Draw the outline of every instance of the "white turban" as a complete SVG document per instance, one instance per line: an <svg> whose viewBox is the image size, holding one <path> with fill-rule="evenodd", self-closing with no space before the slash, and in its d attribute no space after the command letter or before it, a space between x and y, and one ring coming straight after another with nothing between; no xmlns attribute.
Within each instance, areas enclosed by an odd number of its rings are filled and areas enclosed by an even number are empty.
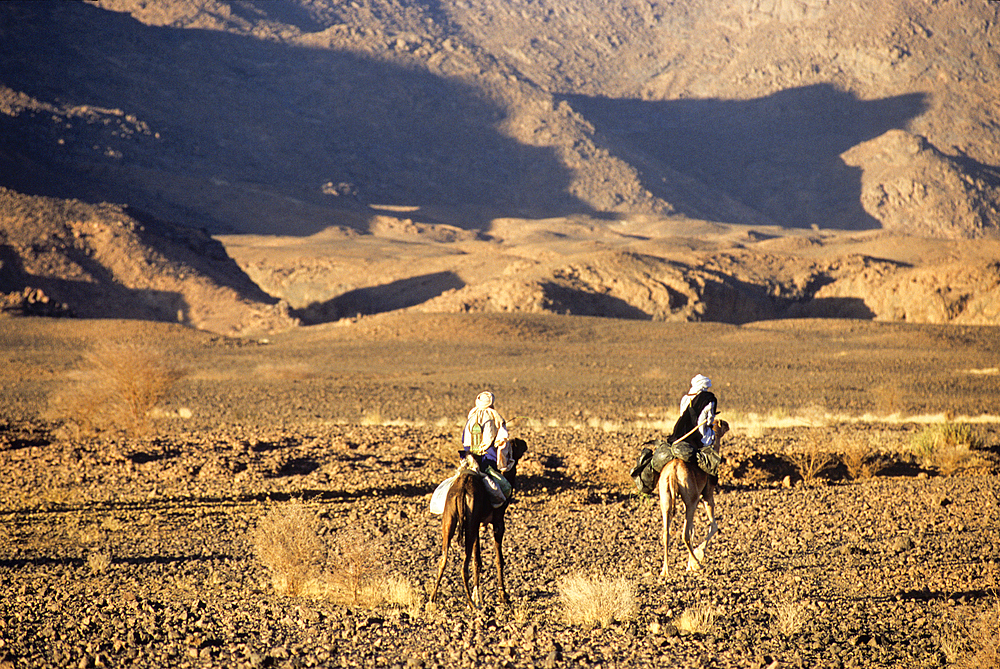
<svg viewBox="0 0 1000 669"><path fill-rule="evenodd" d="M493 393L489 391L482 391L476 398L475 404L476 408L480 410L492 407L495 399Z"/></svg>
<svg viewBox="0 0 1000 669"><path fill-rule="evenodd" d="M691 387L688 394L693 395L705 390L711 388L712 384L711 380L707 377L701 374L698 374L691 379Z"/></svg>

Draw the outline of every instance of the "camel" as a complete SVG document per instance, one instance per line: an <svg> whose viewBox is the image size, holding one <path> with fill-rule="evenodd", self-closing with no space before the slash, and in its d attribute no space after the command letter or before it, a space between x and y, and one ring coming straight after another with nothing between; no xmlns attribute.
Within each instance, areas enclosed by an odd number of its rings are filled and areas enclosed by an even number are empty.
<svg viewBox="0 0 1000 669"><path fill-rule="evenodd" d="M482 605L482 594L480 588L481 559L480 544L480 526L492 525L496 558L498 591L503 604L509 606L509 599L504 582L504 572L505 562L502 549L502 542L505 529L505 512L508 506L508 501L498 508L494 508L479 474L465 469L457 478L448 492L442 517L442 551L436 580L430 598L431 603L435 602L447 561L449 545L453 537L457 536L465 551L462 569L462 578L469 607L474 608ZM511 438L514 464L504 475L513 487L516 475L516 464L527 450L527 444L523 439ZM474 588L470 588L469 566L474 557L473 574Z"/></svg>
<svg viewBox="0 0 1000 669"><path fill-rule="evenodd" d="M718 529L715 513L714 493L716 488L709 480L709 475L700 469L695 462L689 463L674 457L661 471L658 481L658 489L663 525L662 539L664 554L661 576L666 576L668 572L668 560L670 525L675 512L678 500L683 501L685 508L685 521L682 537L688 552L687 571L700 569L706 546ZM707 536L696 548L692 548L692 541L694 519L699 503L703 505L706 511L710 525ZM718 419L713 426L716 435L715 446L720 449L721 439L730 430L727 422Z"/></svg>

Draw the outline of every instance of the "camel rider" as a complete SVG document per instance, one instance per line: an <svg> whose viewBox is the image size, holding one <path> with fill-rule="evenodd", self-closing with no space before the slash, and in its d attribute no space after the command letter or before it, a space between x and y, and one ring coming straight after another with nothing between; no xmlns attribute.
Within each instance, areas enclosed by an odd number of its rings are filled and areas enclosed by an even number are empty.
<svg viewBox="0 0 1000 669"><path fill-rule="evenodd" d="M680 415L675 426L670 440L672 444L682 438L697 449L714 445L715 437L713 426L717 411L717 400L715 396L709 389L712 385L711 379L700 374L696 374L691 380L691 386L688 392L680 399Z"/></svg>
<svg viewBox="0 0 1000 669"><path fill-rule="evenodd" d="M470 410L462 435L463 452L467 460L473 460L479 469L485 471L487 466L491 466L500 473L506 472L514 464L505 420L494 407L495 397L491 391L482 391L476 398L474 408Z"/></svg>
<svg viewBox="0 0 1000 669"><path fill-rule="evenodd" d="M711 468L702 461L698 465L710 470L709 481L712 486L718 486L717 464L720 459L714 448L716 435L714 431L717 409L717 398L709 389L712 385L711 379L698 373L691 380L691 388L680 400L680 416L675 424L671 440L672 444L685 435L685 441L693 446L696 452L704 450L700 457L714 459Z"/></svg>
<svg viewBox="0 0 1000 669"><path fill-rule="evenodd" d="M716 437L713 427L717 411L717 398L709 390L712 380L698 373L691 381L690 389L680 400L680 415L676 422L669 440L657 439L646 443L640 453L635 466L629 472L641 494L652 494L660 471L673 458L696 462L698 467L707 473L712 484L717 485L717 468L721 459L714 447Z"/></svg>

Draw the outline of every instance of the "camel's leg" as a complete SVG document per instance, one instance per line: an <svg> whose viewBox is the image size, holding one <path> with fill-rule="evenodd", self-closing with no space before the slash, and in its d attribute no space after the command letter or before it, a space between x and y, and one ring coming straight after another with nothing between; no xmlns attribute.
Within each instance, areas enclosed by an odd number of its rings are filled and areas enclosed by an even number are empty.
<svg viewBox="0 0 1000 669"><path fill-rule="evenodd" d="M476 539L474 545L473 571L474 575L473 600L478 607L483 606L483 597L481 587L481 578L482 564L480 534L480 528L477 526L475 530Z"/></svg>
<svg viewBox="0 0 1000 669"><path fill-rule="evenodd" d="M502 603L506 606L510 605L509 598L505 586L504 576L505 564L502 548L502 543L505 530L504 519L502 515L494 513L493 530L496 557L497 579L500 596Z"/></svg>
<svg viewBox="0 0 1000 669"><path fill-rule="evenodd" d="M675 502L672 491L670 489L670 472L672 472L672 468L669 464L662 472L658 485L660 506L663 526L662 531L663 561L661 572L661 577L665 577L668 573L669 538L671 521L675 511Z"/></svg>
<svg viewBox="0 0 1000 669"><path fill-rule="evenodd" d="M474 555L478 557L478 526L466 527L465 534L464 559L462 573L462 577L468 603L471 608L476 607L470 583L469 567ZM476 585L478 588L478 568L475 572Z"/></svg>
<svg viewBox="0 0 1000 669"><path fill-rule="evenodd" d="M436 580L431 593L430 600L431 604L435 601L439 588L442 577L446 567L449 549L449 545L454 535L456 524L456 516L453 514L447 517L443 524L442 537L442 552Z"/></svg>
<svg viewBox="0 0 1000 669"><path fill-rule="evenodd" d="M709 521L709 530L707 536L695 550L695 554L699 562L703 561L705 550L709 542L718 530L717 520L715 516L714 493L711 488L708 488L704 495L703 505Z"/></svg>
<svg viewBox="0 0 1000 669"><path fill-rule="evenodd" d="M683 540L688 552L688 562L687 567L688 571L696 570L700 568L700 562L693 549L691 543L693 535L694 524L694 520L698 505L697 500L691 500L685 499L685 522L683 532Z"/></svg>

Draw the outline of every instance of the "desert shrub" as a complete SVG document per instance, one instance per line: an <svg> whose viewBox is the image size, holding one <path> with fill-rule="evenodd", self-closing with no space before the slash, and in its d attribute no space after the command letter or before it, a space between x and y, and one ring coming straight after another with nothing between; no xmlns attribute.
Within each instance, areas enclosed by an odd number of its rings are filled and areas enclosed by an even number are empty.
<svg viewBox="0 0 1000 669"><path fill-rule="evenodd" d="M369 426L381 426L386 424L386 420L383 415L381 407L370 407L363 410L359 422L360 425Z"/></svg>
<svg viewBox="0 0 1000 669"><path fill-rule="evenodd" d="M673 620L673 624L678 630L692 633L707 634L714 630L716 621L718 617L718 609L713 606L705 604L698 604L685 610Z"/></svg>
<svg viewBox="0 0 1000 669"><path fill-rule="evenodd" d="M251 539L255 554L270 573L273 587L281 594L328 599L340 604L373 607L384 604L412 609L420 608L419 597L411 583L403 577L385 575L384 548L381 543L366 536L357 528L348 528L337 532L332 551L320 536L318 517L301 502L293 502L271 510L258 524Z"/></svg>
<svg viewBox="0 0 1000 669"><path fill-rule="evenodd" d="M957 669L981 669L985 667L1000 667L1000 596L994 589L987 608L979 611L967 620L961 621L952 627L947 637L943 639L941 644L951 666Z"/></svg>
<svg viewBox="0 0 1000 669"><path fill-rule="evenodd" d="M113 429L119 429L134 436L145 436L149 433L152 410L182 376L182 372L169 364L160 350L143 345L129 342L103 342L86 353L73 379L49 398L49 418L63 422L62 437L78 438Z"/></svg>
<svg viewBox="0 0 1000 669"><path fill-rule="evenodd" d="M911 448L924 467L933 467L945 475L951 475L967 466L974 458L972 450L982 448L983 442L973 427L965 423L943 423L927 427L915 436Z"/></svg>
<svg viewBox="0 0 1000 669"><path fill-rule="evenodd" d="M605 628L615 621L626 621L632 619L637 611L635 586L623 577L609 577L602 575L588 575L577 573L565 577L556 584L567 623L587 625L598 624Z"/></svg>
<svg viewBox="0 0 1000 669"><path fill-rule="evenodd" d="M112 561L110 553L104 550L97 550L89 552L85 561L92 574L100 574L106 571L111 564Z"/></svg>
<svg viewBox="0 0 1000 669"><path fill-rule="evenodd" d="M381 580L381 599L387 604L413 610L419 608L420 604L420 597L410 581L404 577L397 575L392 575Z"/></svg>
<svg viewBox="0 0 1000 669"><path fill-rule="evenodd" d="M801 630L808 619L808 610L806 605L802 602L787 601L777 605L773 613L772 620L772 628L783 636L788 637L792 636Z"/></svg>
<svg viewBox="0 0 1000 669"><path fill-rule="evenodd" d="M317 516L299 502L293 502L273 509L259 522L252 536L253 549L257 557L270 573L273 586L279 593L297 596L317 587L327 555L327 550L318 532Z"/></svg>
<svg viewBox="0 0 1000 669"><path fill-rule="evenodd" d="M864 479L873 477L883 464L883 457L867 440L860 438L855 438L847 441L840 457L847 470L849 476L853 479Z"/></svg>
<svg viewBox="0 0 1000 669"><path fill-rule="evenodd" d="M328 588L327 595L342 602L357 605L375 606L382 601L386 592L386 581L383 558L384 548L381 543L374 541L355 528L348 528L337 533L335 549L331 563L332 571L323 578Z"/></svg>
<svg viewBox="0 0 1000 669"><path fill-rule="evenodd" d="M822 448L818 439L812 437L806 441L802 447L787 454L793 465L806 483L811 483L836 460L835 456Z"/></svg>

